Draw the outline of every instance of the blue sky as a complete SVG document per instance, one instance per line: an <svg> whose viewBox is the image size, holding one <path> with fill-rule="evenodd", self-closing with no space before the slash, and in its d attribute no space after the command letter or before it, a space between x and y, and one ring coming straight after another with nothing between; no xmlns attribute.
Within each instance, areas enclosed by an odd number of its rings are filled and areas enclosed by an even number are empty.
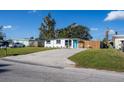
<svg viewBox="0 0 124 93"><path fill-rule="evenodd" d="M45 10L38 11L24 10L1 10L0 13L0 25L4 25L5 27L3 31L6 33L7 38L16 39L24 38L28 38L32 36L34 37L38 37L39 31L38 29L42 21L43 17L47 15L50 12L52 16L56 21L56 28L60 28L65 27L69 25L74 22L81 25L84 25L90 28L91 30L90 32L94 39L98 39L102 40L104 37L107 26L115 31L116 31L120 34L124 34L124 11L118 11L100 10L53 10L55 11L49 10L51 11Z"/></svg>

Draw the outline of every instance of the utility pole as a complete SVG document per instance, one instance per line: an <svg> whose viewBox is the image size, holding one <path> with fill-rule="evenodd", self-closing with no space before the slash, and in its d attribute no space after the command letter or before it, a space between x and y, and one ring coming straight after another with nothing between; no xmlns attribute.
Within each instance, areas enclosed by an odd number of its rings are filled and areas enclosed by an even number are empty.
<svg viewBox="0 0 124 93"><path fill-rule="evenodd" d="M107 43L109 40L109 30L111 29L107 28L107 31L105 32L105 36Z"/></svg>
<svg viewBox="0 0 124 93"><path fill-rule="evenodd" d="M105 41L104 41L106 45L106 47L108 47L109 41L109 33L110 29L108 27L106 32L105 30Z"/></svg>

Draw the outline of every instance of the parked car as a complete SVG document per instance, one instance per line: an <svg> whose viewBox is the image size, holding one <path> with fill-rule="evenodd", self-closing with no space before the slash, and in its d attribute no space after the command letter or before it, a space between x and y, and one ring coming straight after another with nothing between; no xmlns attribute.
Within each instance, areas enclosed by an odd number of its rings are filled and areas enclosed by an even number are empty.
<svg viewBox="0 0 124 93"><path fill-rule="evenodd" d="M25 47L25 45L21 43L13 43L11 47L14 48L20 48Z"/></svg>

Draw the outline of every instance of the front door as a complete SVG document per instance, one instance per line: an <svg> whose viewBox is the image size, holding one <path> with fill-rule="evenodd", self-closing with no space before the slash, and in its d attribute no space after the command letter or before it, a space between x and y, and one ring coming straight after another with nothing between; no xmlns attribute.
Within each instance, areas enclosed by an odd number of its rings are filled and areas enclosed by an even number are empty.
<svg viewBox="0 0 124 93"><path fill-rule="evenodd" d="M78 48L78 41L77 40L73 40L73 48Z"/></svg>

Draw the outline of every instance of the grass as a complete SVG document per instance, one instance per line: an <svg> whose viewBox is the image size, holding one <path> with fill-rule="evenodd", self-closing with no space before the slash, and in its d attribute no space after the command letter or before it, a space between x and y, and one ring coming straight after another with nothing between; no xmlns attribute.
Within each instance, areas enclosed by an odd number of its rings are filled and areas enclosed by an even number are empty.
<svg viewBox="0 0 124 93"><path fill-rule="evenodd" d="M124 53L120 51L113 49L92 49L84 51L83 51L74 55L68 58L71 60L75 62L77 64L75 65L79 67L92 68L99 69L108 70L115 71L119 71L123 72L124 70Z"/></svg>
<svg viewBox="0 0 124 93"><path fill-rule="evenodd" d="M42 51L44 51L49 50L54 48L49 48L35 47L26 47L24 48L8 48L7 51L7 56L20 55L32 53ZM0 49L0 57L5 57L6 55L6 51L4 49Z"/></svg>

